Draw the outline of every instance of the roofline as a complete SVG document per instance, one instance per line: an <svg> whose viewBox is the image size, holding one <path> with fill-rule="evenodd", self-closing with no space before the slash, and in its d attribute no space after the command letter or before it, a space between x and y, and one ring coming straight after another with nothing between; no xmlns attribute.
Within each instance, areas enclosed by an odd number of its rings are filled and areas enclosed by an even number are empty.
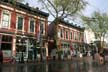
<svg viewBox="0 0 108 72"><path fill-rule="evenodd" d="M59 23L63 23L63 24L77 29L80 30L84 31L85 29L85 27L82 27L74 25L71 23L64 21L64 19L57 18L50 24L54 24L57 19L58 19Z"/></svg>
<svg viewBox="0 0 108 72"><path fill-rule="evenodd" d="M48 17L49 15L50 14L39 10L39 8L34 8L29 6L29 5L17 2L16 1L15 7L16 5L16 8L22 9L27 11L28 12L32 14L37 15L39 14L41 16ZM9 5L9 6L13 7L12 3L13 4L12 2L8 2L0 0L0 3L5 5Z"/></svg>
<svg viewBox="0 0 108 72"><path fill-rule="evenodd" d="M60 22L64 24L72 27L77 29L84 30L86 28L82 27L82 28L79 26L73 25L73 24L60 19Z"/></svg>

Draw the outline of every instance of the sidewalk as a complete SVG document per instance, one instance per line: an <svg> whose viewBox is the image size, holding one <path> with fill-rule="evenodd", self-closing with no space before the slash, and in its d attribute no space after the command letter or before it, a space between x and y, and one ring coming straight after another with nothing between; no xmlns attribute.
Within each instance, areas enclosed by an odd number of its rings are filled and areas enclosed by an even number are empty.
<svg viewBox="0 0 108 72"><path fill-rule="evenodd" d="M80 61L84 60L82 61L93 61L92 58L92 56L87 56L85 57L72 57L72 60Z"/></svg>
<svg viewBox="0 0 108 72"><path fill-rule="evenodd" d="M63 60L54 60L42 61L34 61L30 62L18 63L19 62L11 63L3 63L3 65L25 65L29 64L29 65L33 64L33 65L46 63L54 62L58 62L59 61L60 62L71 61L75 62L74 61L82 62L80 61L91 62L93 61L91 56L87 56L85 57L72 57L72 59L67 60L69 59Z"/></svg>

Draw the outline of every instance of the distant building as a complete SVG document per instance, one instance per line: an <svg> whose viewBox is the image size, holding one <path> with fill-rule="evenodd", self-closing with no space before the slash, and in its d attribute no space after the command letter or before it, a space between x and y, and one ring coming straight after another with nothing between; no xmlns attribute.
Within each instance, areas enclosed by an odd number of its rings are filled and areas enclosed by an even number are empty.
<svg viewBox="0 0 108 72"><path fill-rule="evenodd" d="M72 23L70 23L60 19L60 21L59 19L57 23L59 24L54 24L54 22L51 23L48 28L48 41L49 39L48 46L49 53L51 56L55 56L56 55L53 55L57 53L53 51L58 51L58 50L62 51L63 56L68 55L69 55L71 51L78 51L80 46L84 43L84 28L82 28L79 26L77 26ZM55 31L57 31L57 36L56 34L57 38L57 48L59 49L56 49L54 37L55 35ZM55 28L56 27L58 28ZM56 29L58 30L55 30Z"/></svg>
<svg viewBox="0 0 108 72"><path fill-rule="evenodd" d="M45 46L46 40L45 42L47 32L48 20L48 18L49 14L39 10L38 8L33 8L28 5L28 3L26 4L24 4L17 2L14 4L8 0L0 0L0 49L4 50L3 51L4 57L4 59L8 59L12 57L13 56L17 57L18 53L22 51L24 53L24 57L27 58L28 56L29 49L30 50L34 47L39 48L40 46L40 45L37 46L36 45L37 42L42 45L41 46L41 48L45 48Z"/></svg>
<svg viewBox="0 0 108 72"><path fill-rule="evenodd" d="M90 29L85 29L84 34L84 39L85 37L84 42L89 44L90 43L91 43L96 40L95 37L94 32Z"/></svg>

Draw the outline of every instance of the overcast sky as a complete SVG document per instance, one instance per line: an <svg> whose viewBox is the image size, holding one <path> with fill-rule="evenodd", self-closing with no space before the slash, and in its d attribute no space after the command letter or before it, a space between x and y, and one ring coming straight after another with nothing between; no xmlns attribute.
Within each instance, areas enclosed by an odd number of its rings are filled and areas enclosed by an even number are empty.
<svg viewBox="0 0 108 72"><path fill-rule="evenodd" d="M84 11L84 15L90 16L93 12L94 11L107 12L108 14L108 0L85 0L88 1L89 4L87 6ZM35 7L40 7L38 8L42 10L38 2L35 2L38 0L25 0L25 4L26 3L28 2L30 6ZM51 16L48 18L51 19Z"/></svg>
<svg viewBox="0 0 108 72"><path fill-rule="evenodd" d="M97 10L98 11L104 12L108 12L108 0L86 0L89 2L89 6L87 6L85 11L84 11L86 15L90 15L93 11ZM40 7L39 3L35 2L38 0L25 0L25 2L28 2L30 6L39 7Z"/></svg>
<svg viewBox="0 0 108 72"><path fill-rule="evenodd" d="M108 14L108 0L87 0L89 3L88 7L87 5L85 12L84 10L85 15L89 15L94 11L107 12Z"/></svg>

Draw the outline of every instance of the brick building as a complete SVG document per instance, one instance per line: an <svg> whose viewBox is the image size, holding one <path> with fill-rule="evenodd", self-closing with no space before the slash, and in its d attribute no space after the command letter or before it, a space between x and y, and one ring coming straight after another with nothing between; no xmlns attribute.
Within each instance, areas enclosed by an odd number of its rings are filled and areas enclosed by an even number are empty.
<svg viewBox="0 0 108 72"><path fill-rule="evenodd" d="M67 22L63 20L59 20L57 23L59 24L53 24L55 23L50 24L48 28L48 34L49 42L48 47L49 53L51 56L55 56L57 53L57 51L61 51L63 56L67 56L71 54L71 51L78 52L76 51L81 51L81 46L84 42L84 28L82 28L79 26L77 26L72 23ZM57 30L56 36L57 34L57 43L56 41L57 47L59 49L55 49L55 47L56 47L54 43L55 43L54 37L55 31L55 29L57 29L56 32ZM55 26L56 25L58 26Z"/></svg>
<svg viewBox="0 0 108 72"><path fill-rule="evenodd" d="M17 57L18 53L22 51L24 54L24 58L28 58L28 52L32 50L33 47L37 47L36 48L40 47L40 43L41 44L41 48L45 48L45 40L47 31L48 23L47 19L48 19L49 14L39 10L38 8L33 8L28 5L28 3L26 4L24 4L17 2L15 4L11 4L13 3L7 0L0 0L0 49L2 49L4 57L4 59L8 59L13 56Z"/></svg>

